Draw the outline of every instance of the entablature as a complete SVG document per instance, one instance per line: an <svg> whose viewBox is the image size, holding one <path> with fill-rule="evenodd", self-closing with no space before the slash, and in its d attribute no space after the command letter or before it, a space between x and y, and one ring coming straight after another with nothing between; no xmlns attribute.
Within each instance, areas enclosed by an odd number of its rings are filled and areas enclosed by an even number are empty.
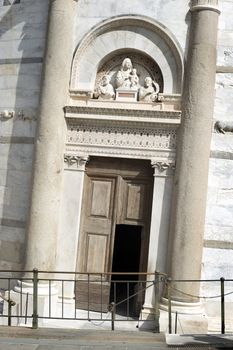
<svg viewBox="0 0 233 350"><path fill-rule="evenodd" d="M159 103L130 103L114 101L102 101L89 100L85 101L76 101L76 105L71 105L64 108L67 127L66 152L71 155L76 154L83 156L97 155L105 156L140 159L159 159L163 160L175 158L176 148L176 131L180 124L181 116L181 111L173 109L165 109L163 102ZM179 100L178 96L173 96L176 104Z"/></svg>

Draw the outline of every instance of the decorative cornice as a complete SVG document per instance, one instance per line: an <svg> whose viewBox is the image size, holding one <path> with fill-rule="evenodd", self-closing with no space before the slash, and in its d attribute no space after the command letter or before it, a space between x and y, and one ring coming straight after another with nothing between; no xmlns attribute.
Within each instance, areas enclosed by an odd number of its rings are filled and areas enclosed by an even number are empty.
<svg viewBox="0 0 233 350"><path fill-rule="evenodd" d="M192 0L191 4L191 8L190 9L192 12L202 10L209 10L217 12L219 15L220 13L220 11L218 7L218 0Z"/></svg>
<svg viewBox="0 0 233 350"><path fill-rule="evenodd" d="M66 114L72 114L93 115L91 114L100 115L104 115L125 116L130 116L139 117L145 115L148 117L153 118L167 118L176 119L180 117L181 115L181 111L167 111L155 110L127 109L128 108L122 109L118 107L120 106L115 106L119 108L116 108L94 107L72 106L65 106L64 109Z"/></svg>
<svg viewBox="0 0 233 350"><path fill-rule="evenodd" d="M87 156L77 156L69 154L65 154L64 157L64 163L66 164L66 168L71 170L84 171L85 171L85 167L87 162L88 162L89 157Z"/></svg>
<svg viewBox="0 0 233 350"><path fill-rule="evenodd" d="M161 161L155 160L151 160L151 164L153 169L154 169L154 176L160 177L173 176L175 171L176 166L175 165L175 161L169 161L165 160Z"/></svg>

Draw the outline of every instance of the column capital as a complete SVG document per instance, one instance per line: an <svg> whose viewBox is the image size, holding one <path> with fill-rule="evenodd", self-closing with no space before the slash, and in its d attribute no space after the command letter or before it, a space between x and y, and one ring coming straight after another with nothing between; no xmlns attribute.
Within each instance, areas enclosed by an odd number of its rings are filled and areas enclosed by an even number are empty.
<svg viewBox="0 0 233 350"><path fill-rule="evenodd" d="M85 171L86 163L88 162L89 158L89 156L80 156L69 154L65 154L64 157L65 169L80 171Z"/></svg>
<svg viewBox="0 0 233 350"><path fill-rule="evenodd" d="M195 12L193 11L205 10L209 10L214 11L220 14L220 11L218 5L218 0L191 0L191 2L190 11Z"/></svg>
<svg viewBox="0 0 233 350"><path fill-rule="evenodd" d="M154 176L157 177L162 177L173 176L175 171L175 161L173 160L156 160L152 159L151 161L151 165L154 170Z"/></svg>

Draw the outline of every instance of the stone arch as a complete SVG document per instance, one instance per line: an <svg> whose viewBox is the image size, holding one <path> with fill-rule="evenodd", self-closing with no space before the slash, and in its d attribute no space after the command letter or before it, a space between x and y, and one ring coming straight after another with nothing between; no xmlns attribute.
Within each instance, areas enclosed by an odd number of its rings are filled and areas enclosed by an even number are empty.
<svg viewBox="0 0 233 350"><path fill-rule="evenodd" d="M126 15L108 19L93 28L80 42L75 52L72 66L70 90L75 92L82 91L93 91L97 72L100 66L105 59L116 52L124 49L128 52L131 50L136 50L149 57L160 67L163 77L165 94L181 93L183 70L183 55L182 50L173 35L162 25L156 21L144 16L138 16Z"/></svg>

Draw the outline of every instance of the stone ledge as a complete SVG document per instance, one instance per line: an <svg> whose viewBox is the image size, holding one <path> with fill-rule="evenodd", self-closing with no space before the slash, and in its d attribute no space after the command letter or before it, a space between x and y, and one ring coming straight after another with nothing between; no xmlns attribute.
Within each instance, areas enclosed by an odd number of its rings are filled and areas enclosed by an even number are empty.
<svg viewBox="0 0 233 350"><path fill-rule="evenodd" d="M233 242L228 241L214 240L204 240L204 246L205 248L220 249L233 249Z"/></svg>
<svg viewBox="0 0 233 350"><path fill-rule="evenodd" d="M24 221L12 219L4 218L0 218L0 225L9 227L24 228L26 227L26 222Z"/></svg>
<svg viewBox="0 0 233 350"><path fill-rule="evenodd" d="M233 154L232 152L216 151L211 151L210 154L210 158L220 159L233 160Z"/></svg>

